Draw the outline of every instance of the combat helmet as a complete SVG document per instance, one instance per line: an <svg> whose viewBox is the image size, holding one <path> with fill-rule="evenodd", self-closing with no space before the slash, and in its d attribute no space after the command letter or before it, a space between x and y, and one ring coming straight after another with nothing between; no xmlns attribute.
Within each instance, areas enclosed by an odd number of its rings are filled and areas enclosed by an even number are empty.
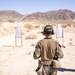
<svg viewBox="0 0 75 75"><path fill-rule="evenodd" d="M44 28L43 33L42 31L43 35L48 34L54 35L52 34L54 34L54 30L52 26L53 25L46 25Z"/></svg>

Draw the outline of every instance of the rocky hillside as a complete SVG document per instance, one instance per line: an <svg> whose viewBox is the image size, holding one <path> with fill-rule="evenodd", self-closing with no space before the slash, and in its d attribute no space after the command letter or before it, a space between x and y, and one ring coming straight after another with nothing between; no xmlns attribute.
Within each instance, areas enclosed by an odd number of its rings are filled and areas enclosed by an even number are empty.
<svg viewBox="0 0 75 75"><path fill-rule="evenodd" d="M33 20L44 21L48 20L46 21L55 20L71 20L75 19L75 12L74 12L70 10L64 9L65 10L60 9L62 10L51 11L45 12L44 13L40 12L33 13L29 15L22 19L25 20Z"/></svg>
<svg viewBox="0 0 75 75"><path fill-rule="evenodd" d="M14 21L30 21L28 20L33 21L46 21L59 20L71 20L75 19L75 12L71 11L72 10L62 9L64 10L60 9L62 10L49 11L45 12L36 12L28 15L24 15L19 13L15 11L10 10L12 11L8 10L0 11L0 21L11 21L9 22Z"/></svg>
<svg viewBox="0 0 75 75"><path fill-rule="evenodd" d="M18 11L8 10L2 10L4 11L0 11L0 21L11 21L9 22L16 21L20 21L21 19L22 17L23 19L23 15L17 12Z"/></svg>

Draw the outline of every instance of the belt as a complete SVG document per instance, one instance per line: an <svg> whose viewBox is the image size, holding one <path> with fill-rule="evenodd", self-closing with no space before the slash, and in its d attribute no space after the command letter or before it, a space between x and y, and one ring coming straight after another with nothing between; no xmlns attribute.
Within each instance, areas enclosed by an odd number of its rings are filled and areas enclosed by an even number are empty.
<svg viewBox="0 0 75 75"><path fill-rule="evenodd" d="M40 62L44 65L51 65L51 64L53 60L54 59L50 60L42 61Z"/></svg>

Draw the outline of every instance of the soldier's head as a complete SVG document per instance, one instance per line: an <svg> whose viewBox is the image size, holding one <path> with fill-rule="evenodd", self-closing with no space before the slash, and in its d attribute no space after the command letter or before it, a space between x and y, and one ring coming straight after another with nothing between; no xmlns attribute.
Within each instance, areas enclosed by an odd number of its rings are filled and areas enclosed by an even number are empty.
<svg viewBox="0 0 75 75"><path fill-rule="evenodd" d="M54 30L52 26L50 25L46 25L44 28L43 33L42 31L43 35L54 35Z"/></svg>

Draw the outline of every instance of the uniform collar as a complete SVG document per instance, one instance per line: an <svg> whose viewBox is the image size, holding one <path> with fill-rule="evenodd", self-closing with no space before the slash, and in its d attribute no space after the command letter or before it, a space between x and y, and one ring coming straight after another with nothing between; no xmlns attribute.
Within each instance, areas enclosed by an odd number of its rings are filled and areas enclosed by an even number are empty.
<svg viewBox="0 0 75 75"><path fill-rule="evenodd" d="M52 37L45 37L45 39L52 39Z"/></svg>

